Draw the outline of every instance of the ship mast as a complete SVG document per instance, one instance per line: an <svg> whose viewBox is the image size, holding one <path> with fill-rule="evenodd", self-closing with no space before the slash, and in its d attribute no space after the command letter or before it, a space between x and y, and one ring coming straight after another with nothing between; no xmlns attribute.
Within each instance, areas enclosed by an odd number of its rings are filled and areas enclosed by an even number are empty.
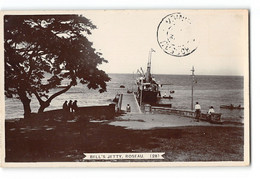
<svg viewBox="0 0 260 179"><path fill-rule="evenodd" d="M155 52L155 50L151 48L149 53L147 67L146 78L146 82L150 82L152 77L151 76L151 58L152 52Z"/></svg>

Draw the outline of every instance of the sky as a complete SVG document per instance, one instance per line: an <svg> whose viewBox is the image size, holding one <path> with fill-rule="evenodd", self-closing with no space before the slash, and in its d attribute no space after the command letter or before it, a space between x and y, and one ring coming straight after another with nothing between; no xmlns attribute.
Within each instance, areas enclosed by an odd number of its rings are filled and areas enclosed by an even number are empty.
<svg viewBox="0 0 260 179"><path fill-rule="evenodd" d="M93 30L89 39L94 43L94 47L98 50L109 63L103 64L99 68L109 73L132 73L137 71L141 67L146 70L149 52L151 48L155 50L152 54L151 58L152 62L152 74L189 74L193 65L195 69L195 74L200 75L244 75L246 69L248 58L248 38L247 11L243 10L175 10L119 10L115 11L107 10L100 10L98 11L85 11L84 16L91 20L93 24L97 26L97 29ZM188 30L195 34L197 49L189 55L182 57L173 56L165 53L158 43L157 38L157 27L165 16L179 12L184 16L188 17L191 23ZM175 35L181 39L188 35L180 33Z"/></svg>

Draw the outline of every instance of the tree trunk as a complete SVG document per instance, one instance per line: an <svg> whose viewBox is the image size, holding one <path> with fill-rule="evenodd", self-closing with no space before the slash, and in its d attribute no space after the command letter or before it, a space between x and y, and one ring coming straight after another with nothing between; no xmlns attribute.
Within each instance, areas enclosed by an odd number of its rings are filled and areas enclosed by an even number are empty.
<svg viewBox="0 0 260 179"><path fill-rule="evenodd" d="M46 108L51 104L46 101L44 102L43 100L41 104L40 103L40 108L38 109L38 113L43 113L45 108Z"/></svg>
<svg viewBox="0 0 260 179"><path fill-rule="evenodd" d="M18 94L23 104L24 112L24 119L26 119L30 117L31 113L30 103L31 101L27 96L25 91L21 90L18 90Z"/></svg>
<svg viewBox="0 0 260 179"><path fill-rule="evenodd" d="M30 118L31 112L30 104L31 100L27 98L25 101L22 101L24 109L24 118L26 119Z"/></svg>

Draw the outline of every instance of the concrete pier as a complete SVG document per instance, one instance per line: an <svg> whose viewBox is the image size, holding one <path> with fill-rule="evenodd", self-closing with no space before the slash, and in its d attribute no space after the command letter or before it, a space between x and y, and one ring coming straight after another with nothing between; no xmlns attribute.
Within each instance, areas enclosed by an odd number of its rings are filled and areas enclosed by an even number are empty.
<svg viewBox="0 0 260 179"><path fill-rule="evenodd" d="M131 112L129 113L140 113L138 114L142 113L139 105L134 94L130 94L124 93L122 97L122 101L121 110L125 110L126 111L127 104L129 104L131 108Z"/></svg>

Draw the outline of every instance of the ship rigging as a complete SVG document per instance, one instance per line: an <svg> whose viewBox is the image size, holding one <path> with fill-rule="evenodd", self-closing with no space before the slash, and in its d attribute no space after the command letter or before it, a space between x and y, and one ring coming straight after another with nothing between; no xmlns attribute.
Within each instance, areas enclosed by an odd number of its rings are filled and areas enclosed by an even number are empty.
<svg viewBox="0 0 260 179"><path fill-rule="evenodd" d="M141 70L140 68L141 72L138 70L139 75L140 73L140 77L136 80L136 84L138 88L137 94L137 98L139 102L140 106L143 103L154 104L157 102L159 95L160 97L159 85L155 80L152 75L151 72L151 60L152 52L155 52L155 50L151 49L150 48L148 60L146 73L143 72L142 67Z"/></svg>

